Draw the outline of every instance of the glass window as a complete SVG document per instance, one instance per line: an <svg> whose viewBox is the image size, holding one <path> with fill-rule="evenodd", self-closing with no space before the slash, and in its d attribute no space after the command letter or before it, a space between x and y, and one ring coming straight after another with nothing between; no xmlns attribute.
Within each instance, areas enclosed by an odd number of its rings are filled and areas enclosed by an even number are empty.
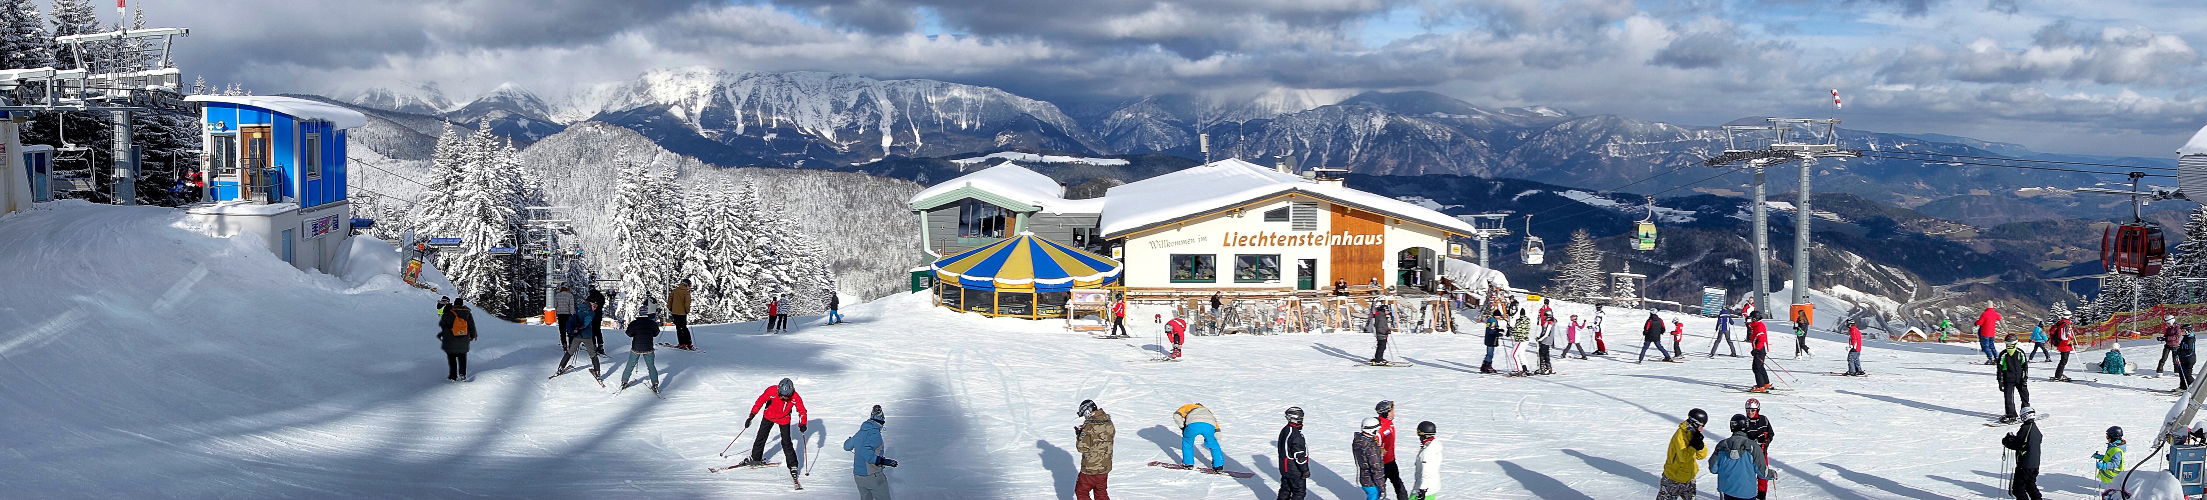
<svg viewBox="0 0 2207 500"><path fill-rule="evenodd" d="M1280 278L1280 255L1274 254L1257 255L1253 254L1236 255L1235 276L1235 283L1277 283Z"/></svg>
<svg viewBox="0 0 2207 500"><path fill-rule="evenodd" d="M1263 222L1285 222L1289 221L1289 210L1286 206L1280 208L1268 211L1263 214Z"/></svg>
<svg viewBox="0 0 2207 500"><path fill-rule="evenodd" d="M937 286L938 293L945 307L955 310L962 310L962 295L960 292L961 288L945 284Z"/></svg>
<svg viewBox="0 0 2207 500"><path fill-rule="evenodd" d="M301 142L301 150L297 153L299 166L306 180L318 180L322 177L321 160L321 137L319 133L309 133L304 135Z"/></svg>
<svg viewBox="0 0 2207 500"><path fill-rule="evenodd" d="M1216 282L1215 269L1215 255L1205 254L1171 254L1169 258L1171 277L1170 281L1177 283L1209 283Z"/></svg>
<svg viewBox="0 0 2207 500"><path fill-rule="evenodd" d="M236 135L214 135L210 144L209 159L212 175L230 182L237 182L237 164Z"/></svg>
<svg viewBox="0 0 2207 500"><path fill-rule="evenodd" d="M969 199L960 204L959 237L966 238L1002 238L1005 229L1007 217L1007 211L995 205L975 200Z"/></svg>

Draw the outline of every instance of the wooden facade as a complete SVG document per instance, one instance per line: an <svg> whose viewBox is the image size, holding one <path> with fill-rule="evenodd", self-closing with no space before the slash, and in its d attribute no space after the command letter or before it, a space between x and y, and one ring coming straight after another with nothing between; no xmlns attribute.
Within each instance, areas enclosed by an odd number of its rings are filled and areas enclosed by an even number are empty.
<svg viewBox="0 0 2207 500"><path fill-rule="evenodd" d="M1362 285L1383 277L1388 259L1387 247L1383 245L1337 245L1331 247L1331 268L1333 277L1346 280L1350 285ZM1332 204L1330 225L1332 233L1367 234L1385 234L1385 217L1377 213L1356 209L1342 204ZM1382 280L1382 284L1392 284L1392 280Z"/></svg>

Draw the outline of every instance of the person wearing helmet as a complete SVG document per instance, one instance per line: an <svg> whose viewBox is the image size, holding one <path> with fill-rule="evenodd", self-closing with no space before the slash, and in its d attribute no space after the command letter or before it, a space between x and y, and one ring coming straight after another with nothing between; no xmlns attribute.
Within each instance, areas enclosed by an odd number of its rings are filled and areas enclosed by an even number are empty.
<svg viewBox="0 0 2207 500"><path fill-rule="evenodd" d="M2074 348L2074 339L2070 324L2070 319L2065 316L2056 321L2049 332L2049 337L2054 341L2055 349L2060 355L2054 375L2048 380L2055 381L2071 381L2063 372Z"/></svg>
<svg viewBox="0 0 2207 500"><path fill-rule="evenodd" d="M1298 407L1289 407L1284 411L1286 422L1281 429L1276 441L1276 456L1280 457L1281 484L1276 500L1301 500L1305 498L1307 481L1310 476L1309 458L1303 434L1304 411Z"/></svg>
<svg viewBox="0 0 2207 500"><path fill-rule="evenodd" d="M885 468L896 468L899 462L881 455L884 444L881 434L885 421L885 414L881 405L873 405L869 419L861 424L859 431L843 443L843 449L853 452L854 481L860 493L861 500L889 500L891 497Z"/></svg>
<svg viewBox="0 0 2207 500"><path fill-rule="evenodd" d="M2124 462L2124 455L2127 449L2124 439L2123 429L2119 426L2110 426L2105 433L2108 444L2106 451L2091 455L2096 460L2097 478L2103 485L2103 489L2111 490L2116 488L2115 482L2123 472Z"/></svg>
<svg viewBox="0 0 2207 500"><path fill-rule="evenodd" d="M2188 390L2190 382L2194 375L2196 355L2196 344L2193 331L2190 325L2180 325L2182 332L2175 352L2176 362L2175 368L2179 379L2179 385L2176 391L2180 392Z"/></svg>
<svg viewBox="0 0 2207 500"><path fill-rule="evenodd" d="M1995 333L1997 329L1997 325L2002 316L1990 306L1987 306L1976 321L1974 326L1977 326L1981 349L1986 358L1985 364L1994 364L1996 356L1995 340Z"/></svg>
<svg viewBox="0 0 2207 500"><path fill-rule="evenodd" d="M1084 422L1075 428L1076 448L1081 454L1080 468L1074 489L1075 498L1079 500L1108 500L1108 476L1112 469L1113 447L1115 436L1115 428L1107 413L1090 400L1084 400L1079 405L1076 413Z"/></svg>
<svg viewBox="0 0 2207 500"><path fill-rule="evenodd" d="M2025 407L2022 426L2015 432L2007 435L2002 439L2002 446L2016 452L2015 466L2011 480L2010 493L2019 500L2037 500L2043 498L2036 484L2041 462L2040 456L2043 437L2038 428L2030 408Z"/></svg>
<svg viewBox="0 0 2207 500"><path fill-rule="evenodd" d="M1738 357L1736 346L1732 340L1731 327L1734 316L1730 309L1719 309L1715 327L1715 338L1712 343L1708 357L1712 359L1720 345L1728 349L1731 357Z"/></svg>
<svg viewBox="0 0 2207 500"><path fill-rule="evenodd" d="M1749 398L1745 405L1747 423L1746 436L1754 441L1759 447L1757 457L1758 469L1769 469L1768 458L1769 448L1774 438L1775 433L1770 421L1762 412L1762 405L1757 398ZM1758 491L1756 498L1764 498L1768 490L1770 477L1763 477L1758 482Z"/></svg>
<svg viewBox="0 0 2207 500"><path fill-rule="evenodd" d="M1698 407L1689 411L1688 418L1680 423L1667 448L1667 457L1656 500L1693 500L1697 492L1696 480L1699 475L1699 463L1709 455L1701 430L1707 422L1708 414Z"/></svg>
<svg viewBox="0 0 2207 500"><path fill-rule="evenodd" d="M1504 320L1498 315L1490 315L1485 319L1486 325L1484 340L1486 355L1480 369L1481 373L1500 373L1500 370L1495 369L1493 363L1495 352L1499 346L1505 331Z"/></svg>
<svg viewBox="0 0 2207 500"><path fill-rule="evenodd" d="M2052 354L2052 350L2049 346L2049 339L2046 333L2046 327L2047 322L2043 320L2033 325L2032 331L2030 339L2034 344L2027 357L2041 357L2047 361L2053 361Z"/></svg>
<svg viewBox="0 0 2207 500"><path fill-rule="evenodd" d="M1683 329L1683 321L1674 317L1672 321L1672 328L1670 334L1673 338L1673 344L1671 352L1675 354L1675 359L1683 361L1685 358L1682 345Z"/></svg>
<svg viewBox="0 0 2207 500"><path fill-rule="evenodd" d="M1747 324L1748 340L1751 346L1751 368L1755 381L1755 386L1749 389L1749 392L1768 392L1773 388L1765 365L1769 350L1769 342L1767 328L1759 311L1747 313Z"/></svg>
<svg viewBox="0 0 2207 500"><path fill-rule="evenodd" d="M1409 500L1432 500L1438 494L1440 469L1442 461L1442 446L1437 440L1437 425L1430 421L1423 421L1418 424L1416 431L1421 446L1416 457L1413 480Z"/></svg>
<svg viewBox="0 0 2207 500"><path fill-rule="evenodd" d="M1603 333L1603 321L1605 316L1603 304L1596 304L1595 313L1592 320L1589 324L1593 331L1596 347L1594 355L1608 355L1608 353Z"/></svg>
<svg viewBox="0 0 2207 500"><path fill-rule="evenodd" d="M784 378L777 385L769 387L760 395L745 422L746 427L751 426L763 406L768 425L760 425L751 455L745 465L764 465L764 451L771 431L779 426L782 455L794 479L797 474L801 464L797 457L791 431L791 418L793 411L797 418L794 424L799 434L806 432L809 414L791 379Z"/></svg>
<svg viewBox="0 0 2207 500"><path fill-rule="evenodd" d="M1543 327L1536 335L1538 368L1533 374L1540 375L1554 374L1552 363L1551 352L1556 344L1556 337L1553 328Z"/></svg>
<svg viewBox="0 0 2207 500"><path fill-rule="evenodd" d="M1588 352L1580 341L1579 331L1586 329L1585 324L1577 315L1570 315L1566 328L1565 342L1562 349L1557 356L1562 359L1567 359L1572 349L1576 348L1579 352L1582 360L1588 359Z"/></svg>
<svg viewBox="0 0 2207 500"><path fill-rule="evenodd" d="M2163 368L2176 349L2180 341L2179 339L2181 334L2177 326L2175 316L2169 315L2164 317L2164 324L2161 329L2161 338L2164 348L2159 359L2156 364L2156 377L2166 374Z"/></svg>
<svg viewBox="0 0 2207 500"><path fill-rule="evenodd" d="M1383 425L1381 419L1367 416L1362 422L1360 430L1354 437L1352 443L1352 452L1356 462L1358 483L1365 494L1366 500L1380 500L1382 496L1381 489L1386 481L1386 463L1379 437Z"/></svg>
<svg viewBox="0 0 2207 500"><path fill-rule="evenodd" d="M1177 316L1165 324L1165 332L1169 347L1166 360L1179 360L1182 355L1182 347L1187 337L1188 323L1184 318L1181 318Z"/></svg>
<svg viewBox="0 0 2207 500"><path fill-rule="evenodd" d="M1730 424L1731 435L1717 444L1708 460L1708 468L1718 476L1718 490L1725 500L1746 500L1757 498L1761 493L1763 484L1776 475L1767 467L1763 449L1751 436L1751 417L1736 414L1731 417Z"/></svg>
<svg viewBox="0 0 2207 500"><path fill-rule="evenodd" d="M2012 423L2018 419L2015 402L2016 396L2020 394L2023 408L2031 407L2029 391L2027 385L2027 359L2017 344L2015 337L2011 334L2007 339L2006 348L1999 354L1996 372L1996 380L2003 396L2006 413L2000 420L2001 423Z"/></svg>
<svg viewBox="0 0 2207 500"><path fill-rule="evenodd" d="M1380 429L1377 437L1381 446L1384 476L1395 492L1394 498L1408 498L1408 491L1404 484L1395 453L1396 446L1395 403L1390 400L1384 400L1375 405L1376 418L1380 420Z"/></svg>
<svg viewBox="0 0 2207 500"><path fill-rule="evenodd" d="M1175 424L1183 435L1181 454L1182 465L1195 466L1195 443L1198 437L1203 439L1210 456L1211 470L1223 470L1225 456L1218 442L1216 433L1221 431L1214 414L1206 407L1200 404L1187 404L1175 411Z"/></svg>
<svg viewBox="0 0 2207 500"><path fill-rule="evenodd" d="M1849 318L1846 323L1849 335L1849 350L1847 355L1848 371L1843 375L1856 376L1862 376L1866 375L1861 366L1861 357L1863 345L1863 335L1856 319Z"/></svg>
<svg viewBox="0 0 2207 500"><path fill-rule="evenodd" d="M1645 361L1645 354L1650 346L1654 347L1663 357L1662 361L1668 362L1673 361L1672 356L1660 343L1660 337L1665 331L1662 319L1655 313L1651 312L1643 326L1643 342L1641 346L1637 363Z"/></svg>

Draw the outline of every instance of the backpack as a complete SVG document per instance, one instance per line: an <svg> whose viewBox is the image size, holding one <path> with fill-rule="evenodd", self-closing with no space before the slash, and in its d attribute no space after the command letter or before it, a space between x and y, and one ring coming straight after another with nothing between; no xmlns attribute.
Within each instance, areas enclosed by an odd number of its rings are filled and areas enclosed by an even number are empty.
<svg viewBox="0 0 2207 500"><path fill-rule="evenodd" d="M470 334L469 323L465 317L456 315L452 324L452 336L457 337L465 337Z"/></svg>

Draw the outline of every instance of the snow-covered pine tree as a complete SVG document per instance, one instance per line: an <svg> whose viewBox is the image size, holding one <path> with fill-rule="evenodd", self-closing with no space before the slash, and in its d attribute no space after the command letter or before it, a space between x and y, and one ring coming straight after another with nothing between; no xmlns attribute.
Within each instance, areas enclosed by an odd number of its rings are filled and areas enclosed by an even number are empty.
<svg viewBox="0 0 2207 500"><path fill-rule="evenodd" d="M140 175L135 184L140 205L176 206L198 201L191 198L194 193L181 184L190 169L197 169L202 145L196 116L164 113L139 112L131 114L134 142L140 149ZM125 67L133 71L160 69L162 63L152 49L150 39L136 39L126 46ZM132 30L144 29L146 25L144 9L134 9Z"/></svg>
<svg viewBox="0 0 2207 500"><path fill-rule="evenodd" d="M512 183L516 182L511 169L497 161L495 153L486 154L481 151L488 143L480 135L467 146L472 154L462 169L459 188L452 193L452 215L435 234L463 239L460 248L440 252L441 270L459 289L460 295L477 304L477 308L508 317L517 315L507 299L513 286L510 268L515 257L490 253L491 248L515 246L517 235Z"/></svg>
<svg viewBox="0 0 2207 500"><path fill-rule="evenodd" d="M677 167L671 165L656 169L647 186L655 202L653 232L650 240L659 267L655 272L661 279L651 290L652 302L663 306L664 297L682 278L682 267L685 255L683 248L686 235L687 215L692 208L685 202L687 198L682 186L676 181Z"/></svg>
<svg viewBox="0 0 2207 500"><path fill-rule="evenodd" d="M53 65L53 46L45 21L34 0L0 0L0 69L24 69L46 67Z"/></svg>
<svg viewBox="0 0 2207 500"><path fill-rule="evenodd" d="M665 278L659 273L665 266L660 242L652 241L659 233L653 226L659 222L657 211L659 204L648 190L652 182L649 166L625 162L619 167L621 172L613 212L614 238L618 245L611 273L618 282L614 317L633 317L643 299L652 297Z"/></svg>
<svg viewBox="0 0 2207 500"><path fill-rule="evenodd" d="M431 230L453 216L453 193L457 191L463 177L464 168L472 155L468 150L473 144L452 125L447 123L432 151L430 173L425 183L427 187L417 198L405 223L406 229L416 231L420 238L440 237Z"/></svg>
<svg viewBox="0 0 2207 500"><path fill-rule="evenodd" d="M1573 232L1572 240L1566 248L1567 261L1563 267L1560 278L1562 285L1563 296L1577 298L1589 297L1599 295L1603 286L1604 278L1600 268L1601 256L1589 232L1583 228Z"/></svg>
<svg viewBox="0 0 2207 500"><path fill-rule="evenodd" d="M82 112L34 113L31 122L22 128L22 143L61 146L67 145L88 146L88 150L57 158L56 169L90 168L94 174L95 190L86 199L101 203L110 202L113 168L110 112L101 111ZM50 35L54 37L96 33L103 31L90 0L54 0L50 12ZM75 49L65 45L52 45L53 67L60 69L80 69ZM87 65L95 64L106 54L99 52L98 44L86 44L82 60Z"/></svg>

